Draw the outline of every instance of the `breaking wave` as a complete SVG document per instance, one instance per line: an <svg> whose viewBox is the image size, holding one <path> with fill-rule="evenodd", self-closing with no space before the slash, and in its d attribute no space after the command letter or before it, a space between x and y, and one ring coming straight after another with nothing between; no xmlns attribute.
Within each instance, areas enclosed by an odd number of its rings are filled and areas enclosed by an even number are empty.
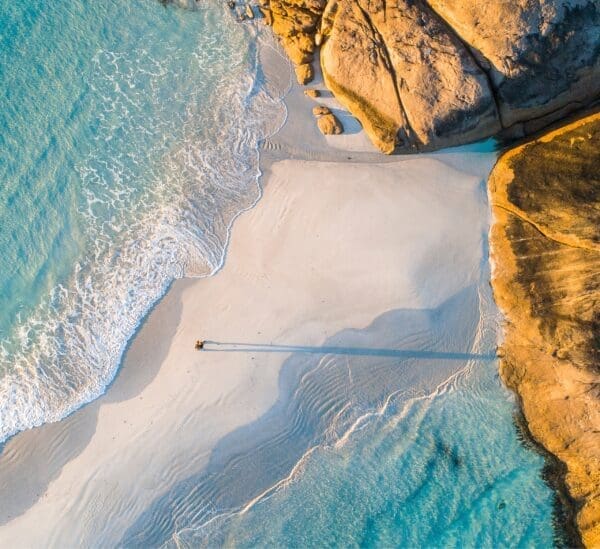
<svg viewBox="0 0 600 549"><path fill-rule="evenodd" d="M99 48L81 53L80 65L85 67L68 109L69 115L54 132L58 160L46 152L30 151L43 170L22 168L17 183L27 187L27 199L43 203L20 219L7 208L2 211L5 230L43 218L41 231L27 230L13 245L34 250L46 239L50 241L40 262L9 248L4 259L12 255L28 284L15 289L8 264L1 269L8 277L5 290L0 281L0 299L26 303L15 315L5 319L0 346L0 441L23 429L59 419L101 394L114 376L127 343L145 315L177 277L209 275L221 266L232 222L240 212L252 206L260 196L258 144L282 125L286 113L280 95L265 84L258 62L259 37L253 27L240 25L217 3L196 4L193 14L147 1L125 18L149 17L133 41L124 29L127 43L110 40L111 49ZM33 89L23 91L23 113L43 112L44 95ZM71 77L63 66L65 52L53 51L55 65ZM32 162L23 148L14 151L23 164ZM175 40L166 39L162 33L180 33ZM45 193L49 185L56 185L56 194ZM55 5L56 17L64 15Z"/></svg>

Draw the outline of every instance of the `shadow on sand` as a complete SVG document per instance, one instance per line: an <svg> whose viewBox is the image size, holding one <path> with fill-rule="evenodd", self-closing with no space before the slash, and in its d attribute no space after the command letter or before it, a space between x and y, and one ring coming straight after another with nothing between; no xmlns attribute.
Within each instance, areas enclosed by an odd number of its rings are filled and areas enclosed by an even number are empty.
<svg viewBox="0 0 600 549"><path fill-rule="evenodd" d="M407 350L380 348L329 346L310 346L231 342L221 342L206 340L202 352L240 352L283 353L287 352L294 353L304 353L328 355L371 356L402 358L452 360L495 360L496 356L492 354L482 354L443 352L416 350Z"/></svg>

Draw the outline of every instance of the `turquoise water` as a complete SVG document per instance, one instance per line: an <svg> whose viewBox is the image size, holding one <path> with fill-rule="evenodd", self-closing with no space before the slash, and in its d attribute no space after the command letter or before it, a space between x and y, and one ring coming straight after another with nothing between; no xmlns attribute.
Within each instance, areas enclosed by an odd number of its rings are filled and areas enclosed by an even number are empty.
<svg viewBox="0 0 600 549"><path fill-rule="evenodd" d="M107 2L0 0L0 88L3 95L0 124L0 441L19 430L57 419L102 393L113 376L125 346L144 314L177 276L208 274L220 265L231 219L258 198L257 142L281 125L285 108L264 90L257 76L255 42L250 39L253 27L237 24L222 4L190 2L193 9L162 5L155 0L111 0Z"/></svg>
<svg viewBox="0 0 600 549"><path fill-rule="evenodd" d="M336 546L391 547L551 547L555 536L551 525L552 495L539 476L542 458L524 449L515 437L514 426L506 420L510 415L510 405L498 399L498 382L488 367L459 379L455 390L413 403L400 421L396 412L379 418L341 448L321 447L309 457L295 480L243 514L234 516L206 537L229 545L252 547L258 544L301 547ZM196 537L184 530L181 535L195 541Z"/></svg>

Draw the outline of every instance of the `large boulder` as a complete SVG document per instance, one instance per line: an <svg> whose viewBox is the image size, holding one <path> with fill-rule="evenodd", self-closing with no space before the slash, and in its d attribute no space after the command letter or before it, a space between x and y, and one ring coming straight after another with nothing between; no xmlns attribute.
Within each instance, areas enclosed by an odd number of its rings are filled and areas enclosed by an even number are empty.
<svg viewBox="0 0 600 549"><path fill-rule="evenodd" d="M322 32L329 36L321 50L321 65L325 83L343 105L358 118L371 140L382 152L389 153L394 152L399 131L407 126L405 115L399 103L395 81L391 72L385 49L380 37L359 4L352 0L342 0L328 7L328 14L323 23L331 23L331 27L322 28Z"/></svg>
<svg viewBox="0 0 600 549"><path fill-rule="evenodd" d="M325 81L339 100L357 116L374 142L385 152L389 152L399 145L419 149L435 148L479 139L499 131L500 127L494 99L489 88L486 74L479 68L470 52L423 2L416 0L400 0L389 4L382 0L339 0L337 9L324 30L329 36L323 48L321 60Z"/></svg>

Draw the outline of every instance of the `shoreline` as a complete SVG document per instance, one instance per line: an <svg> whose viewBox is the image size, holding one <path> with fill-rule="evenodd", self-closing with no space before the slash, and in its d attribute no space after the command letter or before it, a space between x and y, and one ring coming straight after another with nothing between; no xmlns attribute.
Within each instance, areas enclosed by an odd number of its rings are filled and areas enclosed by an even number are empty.
<svg viewBox="0 0 600 549"><path fill-rule="evenodd" d="M566 464L544 446L532 433L525 415L522 398L519 392L510 386L500 371L500 363L503 359L501 355L497 354L499 362L498 367L498 373L502 380L503 386L513 394L515 398L514 424L521 443L525 447L543 457L545 464L541 474L544 481L551 489L555 495L554 512L554 529L566 547L583 547L581 533L577 526L577 516L580 506L569 492L566 477ZM505 337L507 314L497 305L502 316L502 322L498 329L497 351L502 348ZM490 266L490 288L494 288L494 275L499 263L490 251L488 258ZM497 222L493 211L491 211L488 239L491 251L492 229ZM492 198L488 182L486 181L489 203L491 204ZM497 162L505 151L499 155Z"/></svg>
<svg viewBox="0 0 600 549"><path fill-rule="evenodd" d="M259 196L253 206L236 216L223 257L223 264L209 277L176 280L146 316L128 344L119 371L103 395L61 421L18 434L5 443L0 459L5 467L0 482L3 492L22 496L15 516L5 507L0 526L0 536L19 540L17 533L29 534L27 524L34 522L51 537L42 538L59 545L66 526L80 528L67 533L74 539L119 540L93 517L93 509L104 510L111 497L120 503L105 521L124 535L126 522L143 513L159 491L168 492L174 481L204 470L218 443L237 429L263 417L279 398L280 371L290 350L261 355L260 369L253 362L257 354L240 361L221 353L218 368L207 361L214 356L194 351L191 344L198 337L221 341L249 328L239 321L251 311L264 314L252 319L252 330L283 345L300 341L304 347L317 347L344 328L363 329L379 316L401 305L424 308L440 305L444 292L451 294L473 278L480 256L478 234L457 231L457 242L469 242L465 263L470 268L456 274L455 288L446 280L455 274L432 275L431 259L422 255L423 239L439 255L447 252L438 237L456 232L456 219L444 220L428 238L430 227L414 229L399 217L406 216L419 226L407 200L406 184L418 198L412 207L427 203L442 189L449 194L438 211L462 213L481 230L486 205L480 204L482 170L491 168L491 154L472 155L473 146L418 156L382 158L359 131L346 136L344 145L330 148L337 138L322 139L309 112L313 104L295 83L284 100L289 114L282 128L260 150ZM369 214L382 251L371 256L371 242L356 221L356 211ZM306 229L318 226L322 240L329 230L330 249L319 250L315 239L312 247L303 243ZM320 273L332 272L330 282L299 268L307 259L322 253ZM351 301L341 293L340 285L349 284L348 272L359 274L368 286L357 286ZM281 302L272 302L272 311L260 311L275 291L262 283L273 284L281 275L286 281L279 288ZM353 242L337 262L332 257L339 240L336 229ZM145 471L147 489L128 483L138 470ZM374 282L382 285L368 300L361 302L360 294ZM470 200L471 212L463 213L461 200ZM39 480L30 476L38 467L45 472ZM382 283L372 272L390 273ZM317 301L337 296L326 308ZM286 310L301 311L284 321ZM336 106L331 98L323 98L319 103ZM413 238L420 244L412 249L406 241ZM278 254L284 254L280 264L271 265ZM49 448L47 455L35 452L38 448ZM299 253L290 257L290 248L295 246ZM162 476L168 463L168 479ZM238 333L231 327L237 321Z"/></svg>
<svg viewBox="0 0 600 549"><path fill-rule="evenodd" d="M581 534L577 525L577 514L581 506L570 494L566 478L567 469L566 464L544 446L532 433L525 414L523 402L521 394L509 384L501 372L498 364L498 371L504 387L511 391L515 398L514 424L521 443L525 447L543 457L545 465L541 473L544 481L551 489L555 495L554 512L554 528L562 543L567 547L584 547ZM505 340L506 322L506 313L498 306L502 316L502 323L498 330L497 350L501 349ZM499 263L490 252L489 256L490 270L490 287L494 288L494 275ZM492 228L497 222L492 210L488 236L491 250L491 236ZM488 199L491 205L492 196L488 185ZM498 354L499 362L503 360L502 356ZM530 138L523 141L529 142Z"/></svg>
<svg viewBox="0 0 600 549"><path fill-rule="evenodd" d="M541 473L544 481L554 493L555 498L553 515L554 529L564 546L569 547L583 547L581 533L577 526L577 514L580 507L570 494L566 481L566 464L544 447L542 443L533 436L523 410L523 406L520 395L513 391L517 401L515 415L515 428L521 437L523 437L522 444L542 456L545 464ZM503 378L503 384L508 387Z"/></svg>
<svg viewBox="0 0 600 549"><path fill-rule="evenodd" d="M168 354L173 349L170 341L164 337L164 326L172 326L176 333L182 330L192 331L186 338L188 345L178 349L176 363L181 363L181 357L186 355L193 361L206 359L209 355L198 353L193 350L192 344L196 337L187 321L183 325L176 319L181 318L183 304L191 301L186 295L196 287L218 279L227 269L227 263L222 272L210 278L197 280L183 280L175 282L167 294L150 315L128 350L127 356L118 376L106 395L70 416L67 420L18 435L9 441L6 448L13 459L10 463L13 467L12 471L5 464L4 471L8 474L2 478L3 493L12 493L18 495L17 487L22 488L21 482L37 467L27 462L26 455L31 459L40 459L46 469L53 469L48 463L47 456L39 456L35 450L41 447L53 447L57 438L67 437L67 441L62 441L56 449L55 482L65 476L64 467L75 467L74 472L66 477L65 482L71 477L71 488L65 490L65 494L77 491L76 487L82 476L98 467L98 454L102 455L102 448L118 447L117 440L124 440L126 445L121 449L125 451L129 445L128 437L132 427L139 428L134 420L144 415L144 402L149 400L148 391L154 386L154 397L160 402L170 393L168 383L176 370L157 378L163 362L156 350L156 341L161 345L164 353ZM267 363L263 362L260 369L261 383L269 385L263 396L253 405L243 406L246 413L245 423L253 417L260 417L277 397L278 392L276 388L279 371L278 354L269 355ZM217 424L212 428L213 436L206 432L202 437L206 442L194 450L196 461L190 462L188 456L183 464L180 460L175 466L179 474L186 475L185 471L191 471L200 468L214 445L225 434L240 424L233 416L228 425L215 431ZM356 311L350 316L349 312L356 309L356 303L351 303L351 309L344 313L338 312L338 318L343 319L344 324L338 324L339 328L351 326L361 327L370 321L374 313L363 312L361 317L356 317ZM161 447L170 447L168 431L179 422L170 416L158 431L152 428L151 440L161 440ZM299 337L302 345L319 345L320 341L308 326L309 332L301 339L299 330L294 328L294 339L282 343L296 343ZM209 399L205 406L211 406L211 402L216 406L215 411L219 418L218 423L223 426L223 406L218 404L231 391L226 389L217 400ZM23 506L27 507L31 500L38 501L36 505L45 516L48 510L44 504L47 498L51 500L57 496L44 494L39 501L34 493ZM195 440L198 444L198 436L193 429L184 435L180 432L174 440ZM204 382L195 374L191 374L195 384L208 384L213 386L219 381L213 378L205 378ZM227 258L229 265L236 256L234 238ZM387 252L384 256L393 258L392 248L396 247L398 243L394 239L387 248ZM259 373L255 368L247 379L251 387L257 383L251 378ZM34 491L52 491L52 483L46 487L43 481L41 486ZM236 393L238 399L243 399L242 395L247 393L246 385L243 385L242 394ZM247 360L241 371L238 366L238 377L245 367L251 367L252 363ZM188 402L186 408L190 412L196 409L196 405ZM339 165L331 163L328 169L335 171L339 170ZM163 462L173 464L168 451ZM155 411L145 414L152 422ZM229 340L224 336L212 336L218 340ZM149 440L143 443L139 442L140 447L148 447ZM26 515L21 515L16 522L22 519L27 524ZM149 373L144 365L154 365ZM274 164L269 171L269 178L272 171L278 168ZM121 427L115 425L119 419L124 422ZM382 206L381 202L376 202L378 212ZM230 296L226 301L236 302L235 298ZM248 417L248 409L254 410L253 415ZM116 472L109 474L105 473L106 478L111 478ZM114 412L106 416L111 408L115 408ZM39 516L35 522L45 522ZM237 364L233 363L226 368L234 368ZM386 164L385 172L389 172L389 164ZM136 467L131 466L131 470L139 469L140 465ZM85 494L80 494L81 499L85 501ZM357 319L353 322L349 321L352 316ZM110 467L109 462L105 462L104 467ZM269 227L272 217L268 214ZM130 459L135 459L134 455L128 454ZM15 484L7 486L7 480ZM282 240L290 243L289 237ZM335 328L328 328L326 333L331 331ZM176 417L182 414L174 411ZM87 459L83 459L82 455L88 455ZM36 479L28 478L30 483ZM243 302L242 294L238 299ZM143 431L150 428L147 424ZM284 357L290 353L281 353ZM185 430L185 424L179 427ZM134 400L132 395L139 395ZM5 512L9 512L8 508L4 507ZM323 167L319 166L319 174ZM245 218L241 216L239 223ZM213 294L221 292L209 291ZM236 404L232 410L238 409ZM3 459L8 456L4 452ZM107 418L102 422L103 415ZM189 383L184 379L184 385ZM68 440L71 435L74 439Z"/></svg>

